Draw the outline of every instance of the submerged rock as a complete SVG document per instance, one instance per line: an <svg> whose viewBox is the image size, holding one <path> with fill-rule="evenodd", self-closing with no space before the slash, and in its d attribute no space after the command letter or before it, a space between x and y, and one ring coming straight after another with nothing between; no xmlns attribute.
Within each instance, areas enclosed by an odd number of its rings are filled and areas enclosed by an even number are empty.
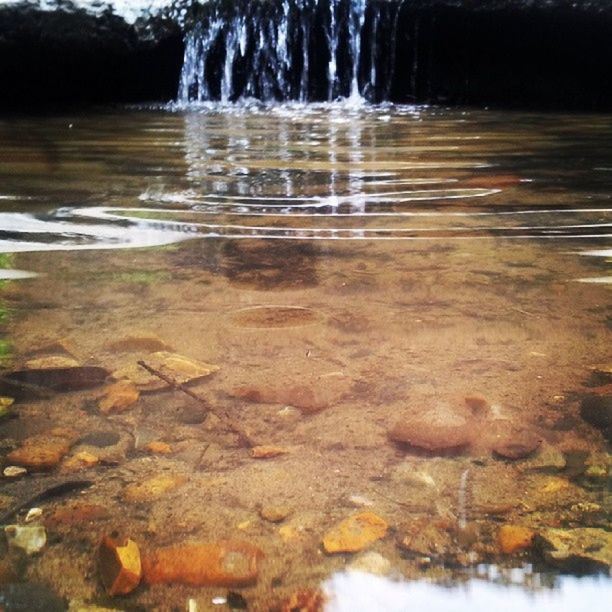
<svg viewBox="0 0 612 612"><path fill-rule="evenodd" d="M258 564L263 555L259 548L247 542L227 540L214 543L186 543L159 549L143 557L143 576L148 584L169 583L177 583L193 586L215 586L238 587L254 584L258 576Z"/></svg>
<svg viewBox="0 0 612 612"><path fill-rule="evenodd" d="M161 474L156 476L149 478L139 483L132 484L126 487L123 496L126 502L137 503L153 501L184 484L187 480L184 476L178 475Z"/></svg>
<svg viewBox="0 0 612 612"><path fill-rule="evenodd" d="M401 549L419 556L436 558L447 555L451 551L453 544L452 539L447 531L431 523L424 525L414 525L407 529L400 530L397 541L397 545Z"/></svg>
<svg viewBox="0 0 612 612"><path fill-rule="evenodd" d="M289 449L285 447L266 445L261 445L250 448L250 457L258 459L264 459L271 458L286 454L289 452Z"/></svg>
<svg viewBox="0 0 612 612"><path fill-rule="evenodd" d="M100 400L98 405L100 410L103 414L107 414L120 413L125 411L136 403L139 399L140 393L136 386L133 382L125 380L121 380L107 387L104 397Z"/></svg>
<svg viewBox="0 0 612 612"><path fill-rule="evenodd" d="M219 370L219 366L203 362L168 351L158 351L147 356L144 360L146 364L178 383L187 384L201 379ZM115 380L130 380L140 391L153 391L168 388L170 384L148 371L136 362L128 366L114 371L112 375Z"/></svg>
<svg viewBox="0 0 612 612"><path fill-rule="evenodd" d="M85 451L81 451L65 460L61 467L61 472L74 472L96 466L99 462L99 458L91 453Z"/></svg>
<svg viewBox="0 0 612 612"><path fill-rule="evenodd" d="M395 442L401 443L427 451L435 453L459 452L470 444L472 437L472 433L468 419L460 411L441 405L420 414L398 421L388 433L389 438Z"/></svg>
<svg viewBox="0 0 612 612"><path fill-rule="evenodd" d="M271 404L285 404L295 407L308 414L321 411L340 399L343 390L317 383L309 384L289 384L280 386L263 384L236 387L229 394L234 397L252 402Z"/></svg>
<svg viewBox="0 0 612 612"><path fill-rule="evenodd" d="M498 541L501 551L506 554L512 554L527 549L531 546L535 535L534 531L526 527L508 524L502 526L498 532Z"/></svg>
<svg viewBox="0 0 612 612"><path fill-rule="evenodd" d="M33 555L41 551L47 543L47 538L45 528L41 525L7 525L4 529L9 547L15 549L20 549L28 555Z"/></svg>
<svg viewBox="0 0 612 612"><path fill-rule="evenodd" d="M292 514L293 510L290 506L280 505L265 505L260 508L259 513L262 518L270 522L275 523L281 522L287 518L288 516Z"/></svg>
<svg viewBox="0 0 612 612"><path fill-rule="evenodd" d="M23 443L21 447L11 452L7 455L7 460L19 466L26 467L35 471L42 471L54 468L69 451L77 436L75 431L69 430L65 430L56 428L44 434L28 437Z"/></svg>
<svg viewBox="0 0 612 612"><path fill-rule="evenodd" d="M93 388L104 383L109 374L104 368L91 366L82 366L78 367L42 368L34 369L30 368L11 372L2 376L0 383L0 392L6 392L15 397L21 398L40 395L43 390L51 390L61 392Z"/></svg>
<svg viewBox="0 0 612 612"><path fill-rule="evenodd" d="M538 535L537 542L546 559L550 562L568 569L578 570L583 569L604 569L609 571L612 567L612 533L603 529L589 528L577 528L575 529L543 529Z"/></svg>
<svg viewBox="0 0 612 612"><path fill-rule="evenodd" d="M542 441L540 437L534 433L526 429L513 428L501 435L500 438L493 443L492 448L493 453L499 457L512 460L523 459L533 454L539 447Z"/></svg>
<svg viewBox="0 0 612 612"><path fill-rule="evenodd" d="M156 335L138 335L128 336L108 342L104 347L104 350L111 353L147 353L163 351L172 351L172 348Z"/></svg>
<svg viewBox="0 0 612 612"><path fill-rule="evenodd" d="M362 550L374 542L385 537L388 527L386 521L370 511L361 513L345 519L329 531L323 538L323 547L326 553L356 552Z"/></svg>
<svg viewBox="0 0 612 612"><path fill-rule="evenodd" d="M134 590L140 582L142 574L142 568L139 548L134 540L128 539L119 540L109 537L103 537L98 550L98 563L99 573L103 584L108 594L112 596L117 595L124 595Z"/></svg>

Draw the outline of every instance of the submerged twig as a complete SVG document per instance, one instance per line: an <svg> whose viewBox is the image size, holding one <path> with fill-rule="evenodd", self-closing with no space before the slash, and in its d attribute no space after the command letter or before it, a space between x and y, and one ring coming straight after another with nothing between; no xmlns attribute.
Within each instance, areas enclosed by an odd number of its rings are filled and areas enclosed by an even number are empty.
<svg viewBox="0 0 612 612"><path fill-rule="evenodd" d="M221 409L212 408L207 400L197 394L186 386L154 368L145 362L141 360L137 363L151 374L156 376L168 384L173 388L183 392L198 402L209 412L216 416L225 426L228 429L238 436L241 445L250 448L257 445L245 430L225 411Z"/></svg>

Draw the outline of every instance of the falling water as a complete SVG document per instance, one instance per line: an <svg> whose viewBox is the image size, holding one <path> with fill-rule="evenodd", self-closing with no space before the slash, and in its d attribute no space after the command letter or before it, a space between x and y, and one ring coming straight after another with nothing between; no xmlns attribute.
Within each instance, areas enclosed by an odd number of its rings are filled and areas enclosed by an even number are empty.
<svg viewBox="0 0 612 612"><path fill-rule="evenodd" d="M184 59L177 102L184 104L216 100L227 102L255 98L265 101L350 99L355 102L385 98L389 87L388 78L393 74L397 18L402 2L375 4L375 0L276 0L224 3L220 0L212 0L203 6L193 26L186 35Z"/></svg>

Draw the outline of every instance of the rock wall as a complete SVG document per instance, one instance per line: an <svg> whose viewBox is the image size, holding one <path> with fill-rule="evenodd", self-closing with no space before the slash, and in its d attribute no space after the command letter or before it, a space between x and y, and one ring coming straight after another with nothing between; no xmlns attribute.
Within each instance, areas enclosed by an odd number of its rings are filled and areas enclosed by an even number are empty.
<svg viewBox="0 0 612 612"><path fill-rule="evenodd" d="M560 0L405 0L399 5L394 67L386 90L391 101L404 102L593 110L611 110L612 102L612 3L604 0L585 0L579 3ZM158 101L165 102L176 97L184 49L183 32L191 27L206 5L186 0L176 1L131 21L109 8L93 12L71 2L60 0L54 4L47 2L44 11L38 2L0 3L0 109L18 111L41 110L96 104Z"/></svg>

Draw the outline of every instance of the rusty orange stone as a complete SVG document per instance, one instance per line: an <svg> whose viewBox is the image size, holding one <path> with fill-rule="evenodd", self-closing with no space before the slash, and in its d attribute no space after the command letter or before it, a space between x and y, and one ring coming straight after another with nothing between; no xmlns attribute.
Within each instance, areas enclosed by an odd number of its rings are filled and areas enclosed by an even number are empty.
<svg viewBox="0 0 612 612"><path fill-rule="evenodd" d="M375 541L383 538L386 534L389 525L382 518L371 512L364 512L345 519L326 534L323 540L323 544L324 550L328 553L355 552L360 551Z"/></svg>
<svg viewBox="0 0 612 612"><path fill-rule="evenodd" d="M526 527L508 524L502 526L498 533L498 542L503 553L510 554L524 550L530 547L536 532Z"/></svg>
<svg viewBox="0 0 612 612"><path fill-rule="evenodd" d="M106 390L105 396L100 400L98 405L100 410L103 414L121 413L125 411L138 401L140 393L134 383L126 380L121 380L109 386Z"/></svg>
<svg viewBox="0 0 612 612"><path fill-rule="evenodd" d="M160 474L139 482L128 485L125 489L123 495L125 501L132 503L137 503L148 502L156 500L173 490L183 485L188 480L182 475Z"/></svg>
<svg viewBox="0 0 612 612"><path fill-rule="evenodd" d="M49 470L55 467L68 452L70 448L70 444L65 439L43 436L35 436L28 439L24 442L23 446L11 452L7 456L8 462L34 470Z"/></svg>
<svg viewBox="0 0 612 612"><path fill-rule="evenodd" d="M164 442L160 441L151 441L144 447L150 452L156 454L162 454L164 455L172 453L172 449L170 445Z"/></svg>
<svg viewBox="0 0 612 612"><path fill-rule="evenodd" d="M258 576L258 564L263 554L259 548L245 541L229 540L212 543L185 543L156 550L143 558L143 573L145 581L150 584L167 583L178 583L191 586L213 586L240 587L254 584Z"/></svg>
<svg viewBox="0 0 612 612"><path fill-rule="evenodd" d="M142 575L142 567L139 549L136 543L130 539L119 540L105 536L100 543L98 554L98 566L102 582L108 594L112 596L128 594L136 588L140 582Z"/></svg>
<svg viewBox="0 0 612 612"><path fill-rule="evenodd" d="M276 446L263 445L251 448L250 453L251 457L261 459L271 458L285 454L289 452L288 448Z"/></svg>
<svg viewBox="0 0 612 612"><path fill-rule="evenodd" d="M81 451L70 457L64 462L61 469L65 472L73 472L92 467L98 464L100 458L86 451Z"/></svg>

